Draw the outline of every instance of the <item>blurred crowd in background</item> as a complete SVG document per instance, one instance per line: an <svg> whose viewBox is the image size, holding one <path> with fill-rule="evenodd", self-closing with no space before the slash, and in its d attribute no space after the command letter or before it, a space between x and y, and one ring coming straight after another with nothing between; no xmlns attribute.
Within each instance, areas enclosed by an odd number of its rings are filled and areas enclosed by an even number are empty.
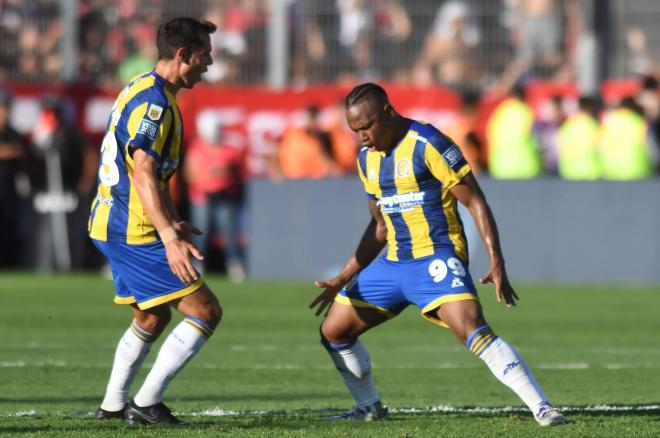
<svg viewBox="0 0 660 438"><path fill-rule="evenodd" d="M62 42L66 31L65 8L75 7L73 22L76 26L75 81L114 88L126 83L129 78L153 64L156 54L153 42L158 22L177 15L203 16L220 26L213 38L215 65L206 77L209 82L258 84L266 82L271 16L275 4L282 4L286 10L288 83L296 85L333 81L384 80L421 85L436 83L480 90L486 87L507 88L522 77L547 77L578 80L588 92L594 92L599 75L647 74L656 69L660 31L657 27L658 6L654 0L448 0L442 1L410 0L187 0L1 0L0 5L0 80L58 80L67 60L63 58Z"/></svg>
<svg viewBox="0 0 660 438"><path fill-rule="evenodd" d="M440 127L460 146L475 172L499 179L527 179L553 174L568 180L639 180L657 174L660 157L660 101L657 89L660 5L656 0L610 1L610 7L629 8L636 4L637 15L610 11L605 19L594 1L570 0L335 0L287 0L286 5L288 29L287 84L297 89L320 83L352 84L367 80L424 87L445 86L461 93L461 108ZM11 127L12 87L0 88L0 267L30 267L43 271L98 268L102 262L85 237L88 208L97 186L98 144L86 137L58 96L43 95L38 116L22 134ZM76 84L90 84L115 93L135 75L151 69L156 62L155 31L160 21L176 15L203 16L220 25L213 37L214 63L205 77L206 83L222 85L264 85L267 81L267 42L272 2L264 0L179 1L175 0L76 0L78 22ZM206 233L196 244L210 254L206 268L222 268L235 282L245 278L246 220L245 216L246 182L253 176L246 165L251 145L237 139L218 119L198 126L195 138L190 139L182 172L174 181L180 210ZM278 146L269 156L266 175L275 183L290 179L313 179L354 176L359 143L344 123L342 103L327 108L311 102L275 141ZM61 81L65 58L60 46L65 31L61 7L67 1L41 0L0 0L0 83ZM580 96L555 95L533 110L525 94L526 84L538 78L577 85ZM637 82L634 94L614 102L603 102L598 96L602 79L627 76ZM481 103L486 93L501 96L485 118Z"/></svg>

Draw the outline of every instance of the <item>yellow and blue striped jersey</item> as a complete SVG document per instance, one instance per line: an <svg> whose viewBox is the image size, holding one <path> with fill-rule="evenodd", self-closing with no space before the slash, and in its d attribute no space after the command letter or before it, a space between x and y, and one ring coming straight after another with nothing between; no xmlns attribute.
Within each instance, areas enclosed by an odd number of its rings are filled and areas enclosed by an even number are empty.
<svg viewBox="0 0 660 438"><path fill-rule="evenodd" d="M153 157L157 163L157 176L161 189L165 190L168 181L178 167L182 150L182 122L180 113L174 97L165 87L165 82L154 70L135 78L125 87L116 100L112 109L101 148L97 195L92 204L88 227L90 237L96 240L132 244L141 244L153 242L158 239L154 226L146 213L133 184L134 164L132 153L135 149L141 149Z"/></svg>
<svg viewBox="0 0 660 438"><path fill-rule="evenodd" d="M462 223L457 210L457 200L449 190L471 171L457 144L431 125L409 120L409 130L395 148L386 153L362 149L358 157L358 172L368 196L376 200L387 226L387 259L394 261L410 260L432 255L440 248L453 247L457 255L467 262L468 258L467 246Z"/></svg>

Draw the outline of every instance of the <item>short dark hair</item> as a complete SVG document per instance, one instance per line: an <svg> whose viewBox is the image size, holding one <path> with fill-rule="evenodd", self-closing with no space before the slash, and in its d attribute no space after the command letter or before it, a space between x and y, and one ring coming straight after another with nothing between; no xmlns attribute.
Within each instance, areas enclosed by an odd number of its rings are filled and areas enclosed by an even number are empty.
<svg viewBox="0 0 660 438"><path fill-rule="evenodd" d="M376 100L380 103L385 103L389 101L387 94L381 86L373 83L365 83L355 87L347 96L345 100L345 108L347 109L366 99L372 99Z"/></svg>
<svg viewBox="0 0 660 438"><path fill-rule="evenodd" d="M210 34L216 32L217 26L209 21L186 17L177 17L166 22L160 25L157 32L157 46L159 59L173 59L178 49L182 47L186 48L192 51L203 47L204 43L202 36L203 33Z"/></svg>

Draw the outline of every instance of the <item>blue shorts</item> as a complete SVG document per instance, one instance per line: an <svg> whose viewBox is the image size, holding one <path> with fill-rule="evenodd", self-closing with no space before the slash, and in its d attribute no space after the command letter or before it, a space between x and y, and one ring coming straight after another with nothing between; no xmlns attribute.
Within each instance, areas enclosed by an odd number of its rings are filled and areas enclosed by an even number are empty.
<svg viewBox="0 0 660 438"><path fill-rule="evenodd" d="M145 244L132 245L114 242L106 242L92 239L93 243L109 260L116 292L114 302L118 304L128 304L137 303L138 308L142 310L157 306L193 293L205 283L201 276L193 283L189 285L182 282L172 271L168 263L164 246L161 241Z"/></svg>
<svg viewBox="0 0 660 438"><path fill-rule="evenodd" d="M407 261L391 261L383 257L376 260L358 274L337 296L335 300L340 303L359 307L374 308L390 318L396 316L410 304L414 304L420 308L423 317L443 327L448 327L433 312L444 303L465 300L479 300L466 264L450 248L434 255Z"/></svg>

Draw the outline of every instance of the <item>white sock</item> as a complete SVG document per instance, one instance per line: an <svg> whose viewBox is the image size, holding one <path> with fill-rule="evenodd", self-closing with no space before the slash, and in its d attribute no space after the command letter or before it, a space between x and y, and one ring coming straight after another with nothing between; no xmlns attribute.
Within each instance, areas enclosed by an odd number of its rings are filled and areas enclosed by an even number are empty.
<svg viewBox="0 0 660 438"><path fill-rule="evenodd" d="M468 348L482 359L488 366L496 378L515 392L534 414L538 411L539 407L548 403L548 399L524 360L517 351L500 338L495 336L489 326L481 326L468 339Z"/></svg>
<svg viewBox="0 0 660 438"><path fill-rule="evenodd" d="M140 328L134 320L131 325L121 338L116 349L112 371L107 387L104 399L101 404L101 408L107 411L118 411L124 408L128 400L128 393L130 386L148 353L153 342L158 337Z"/></svg>
<svg viewBox="0 0 660 438"><path fill-rule="evenodd" d="M144 383L134 398L135 405L142 407L151 406L162 402L163 394L172 380L177 374L200 349L213 332L209 325L199 319L188 317L174 328L161 347L156 360Z"/></svg>
<svg viewBox="0 0 660 438"><path fill-rule="evenodd" d="M359 339L354 344L347 346L344 344L331 344L326 341L323 342L346 385L359 407L371 405L380 399L371 371L371 365L369 355L367 350Z"/></svg>

